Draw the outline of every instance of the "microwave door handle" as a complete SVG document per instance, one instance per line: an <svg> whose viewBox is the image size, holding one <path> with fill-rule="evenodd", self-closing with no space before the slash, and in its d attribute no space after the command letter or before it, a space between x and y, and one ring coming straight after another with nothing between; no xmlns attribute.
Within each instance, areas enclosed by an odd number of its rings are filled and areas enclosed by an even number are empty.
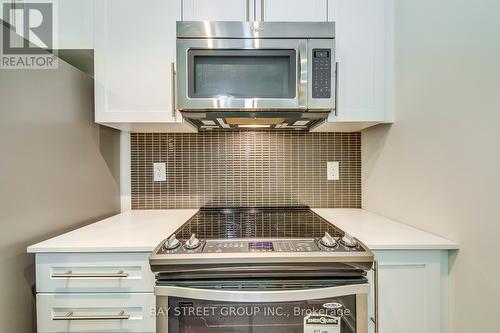
<svg viewBox="0 0 500 333"><path fill-rule="evenodd" d="M299 108L307 109L307 88L308 84L307 79L308 61L307 56L307 41L300 41L298 47L298 64L297 68L298 68L297 82L298 104Z"/></svg>
<svg viewBox="0 0 500 333"><path fill-rule="evenodd" d="M338 88L339 80L339 63L337 62L335 62L335 82L334 80L335 88L335 92L334 96L335 100L334 103L335 107L334 111L334 115L337 116L339 115L338 101L339 99L339 86Z"/></svg>
<svg viewBox="0 0 500 333"><path fill-rule="evenodd" d="M172 116L174 120L177 118L176 107L176 74L175 63L171 61L171 100Z"/></svg>
<svg viewBox="0 0 500 333"><path fill-rule="evenodd" d="M365 294L366 296L369 292L369 284L352 284L354 285L308 289L280 291L273 290L269 291L262 290L256 291L226 290L216 289L207 289L172 286L161 286L155 287L155 295L160 296L176 297L185 298L225 302L225 301L251 303L270 302L282 302L303 301L352 295Z"/></svg>

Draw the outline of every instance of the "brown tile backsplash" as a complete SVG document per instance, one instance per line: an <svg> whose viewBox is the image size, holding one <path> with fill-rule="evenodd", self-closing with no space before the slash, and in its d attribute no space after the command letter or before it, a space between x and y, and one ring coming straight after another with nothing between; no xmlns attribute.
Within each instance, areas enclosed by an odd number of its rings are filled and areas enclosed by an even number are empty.
<svg viewBox="0 0 500 333"><path fill-rule="evenodd" d="M361 207L361 172L360 133L319 133L263 131L190 133L137 133L131 134L132 200L132 209L197 208L203 206L262 206L285 205L308 205L312 207L342 207L357 208ZM153 182L153 162L167 162L167 182ZM326 169L327 161L340 161L340 180L328 181L326 177Z"/></svg>

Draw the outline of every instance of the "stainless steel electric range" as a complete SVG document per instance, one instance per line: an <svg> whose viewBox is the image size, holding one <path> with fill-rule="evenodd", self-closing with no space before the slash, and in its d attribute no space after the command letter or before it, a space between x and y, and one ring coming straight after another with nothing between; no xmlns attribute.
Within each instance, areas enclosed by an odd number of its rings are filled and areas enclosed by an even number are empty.
<svg viewBox="0 0 500 333"><path fill-rule="evenodd" d="M367 316L367 297L369 290L366 274L373 266L373 254L358 240L333 225L305 206L288 207L238 208L203 208L157 247L150 258L150 265L157 278L155 292L157 299L157 332L181 333L210 332L255 333L273 332L302 333L316 332L329 333L366 333L368 329Z"/></svg>

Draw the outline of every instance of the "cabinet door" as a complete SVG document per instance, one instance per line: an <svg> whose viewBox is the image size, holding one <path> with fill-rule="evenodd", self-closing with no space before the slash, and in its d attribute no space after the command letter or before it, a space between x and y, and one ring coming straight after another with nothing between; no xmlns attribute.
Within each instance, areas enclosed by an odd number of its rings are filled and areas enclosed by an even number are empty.
<svg viewBox="0 0 500 333"><path fill-rule="evenodd" d="M387 102L392 91L390 84L390 80L392 68L392 0L329 0L329 20L336 22L336 59L338 63L338 107L336 115L332 114L329 121L378 122L386 121L386 112L391 107Z"/></svg>
<svg viewBox="0 0 500 333"><path fill-rule="evenodd" d="M183 21L201 21L205 20L216 21L248 21L253 20L254 15L253 6L253 0L183 0Z"/></svg>
<svg viewBox="0 0 500 333"><path fill-rule="evenodd" d="M447 303L446 298L447 286L446 281L448 265L446 252L436 251L376 251L375 256L378 261L378 280L379 332L390 333L418 333L422 332L431 333L445 332L446 312ZM370 302L371 306L369 315L373 318L373 296ZM373 322L371 326L373 332Z"/></svg>
<svg viewBox="0 0 500 333"><path fill-rule="evenodd" d="M319 21L327 21L328 10L327 9L327 0L258 0L256 11L258 20L265 21L312 21L310 22Z"/></svg>
<svg viewBox="0 0 500 333"><path fill-rule="evenodd" d="M95 66L95 85L96 121L101 123L112 122L149 122L153 123L164 122L176 122L173 104L173 93L171 63L175 62L176 21L181 19L180 0L152 0L145 2L130 0L104 0L96 2Z"/></svg>

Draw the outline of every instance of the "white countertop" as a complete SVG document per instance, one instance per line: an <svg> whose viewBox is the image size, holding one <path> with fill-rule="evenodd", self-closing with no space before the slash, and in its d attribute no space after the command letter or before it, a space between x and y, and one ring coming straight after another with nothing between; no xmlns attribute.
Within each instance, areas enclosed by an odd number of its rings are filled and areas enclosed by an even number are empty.
<svg viewBox="0 0 500 333"><path fill-rule="evenodd" d="M154 250L159 243L171 234L180 226L196 213L198 209L189 209L187 210L134 210L125 212L50 239L28 247L28 252L32 253L41 252L150 252Z"/></svg>
<svg viewBox="0 0 500 333"><path fill-rule="evenodd" d="M53 252L151 252L162 241L196 213L197 209L187 210L135 210L122 213L53 238L28 247L28 252L32 253ZM367 211L360 209L346 209L342 208L330 209L312 209L318 214L343 230L351 234L359 239L372 250L415 250L440 250L457 249L459 244Z"/></svg>
<svg viewBox="0 0 500 333"><path fill-rule="evenodd" d="M314 208L312 210L341 229L356 237L372 250L451 250L459 248L459 244L449 240L382 216L362 209L356 209L336 208L332 209Z"/></svg>

